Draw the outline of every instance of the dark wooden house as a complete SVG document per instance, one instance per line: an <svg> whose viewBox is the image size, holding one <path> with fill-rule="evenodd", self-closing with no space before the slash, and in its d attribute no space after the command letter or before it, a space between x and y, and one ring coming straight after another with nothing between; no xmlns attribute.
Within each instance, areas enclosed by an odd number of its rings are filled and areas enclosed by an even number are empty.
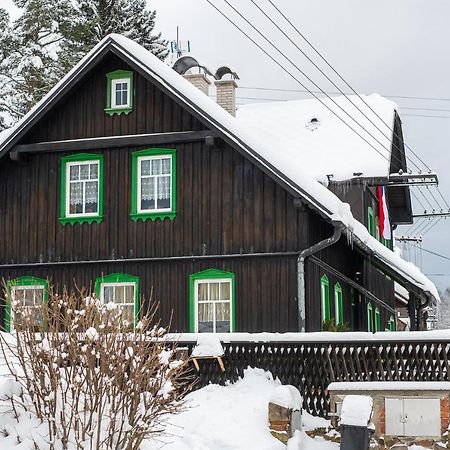
<svg viewBox="0 0 450 450"><path fill-rule="evenodd" d="M395 329L394 279L409 291L411 318L437 293L430 281L366 231L366 214L351 216L349 208L332 192L291 161L277 141L263 141L193 85L141 47L121 36L111 35L102 41L39 103L15 127L0 134L0 278L7 280L12 297L30 307L46 300L48 282L59 290L84 286L104 301L122 304L127 321L133 322L156 301L164 324L171 321L173 331L196 332L253 332L320 331L328 318L357 331ZM5 301L1 317L3 327L9 330L13 321L9 305Z"/></svg>

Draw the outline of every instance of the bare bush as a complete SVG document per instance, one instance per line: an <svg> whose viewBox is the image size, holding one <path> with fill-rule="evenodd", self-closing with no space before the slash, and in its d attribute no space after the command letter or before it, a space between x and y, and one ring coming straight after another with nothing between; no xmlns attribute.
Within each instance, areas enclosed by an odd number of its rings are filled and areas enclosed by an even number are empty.
<svg viewBox="0 0 450 450"><path fill-rule="evenodd" d="M155 310L134 325L123 320L121 309L112 303L104 304L94 298L66 293L59 297L50 290L47 304L36 308L25 307L12 300L11 307L14 329L13 336L2 334L1 348L10 373L19 388L5 398L18 421L23 412L39 420L39 436L33 435L35 449L118 450L137 450L145 438L163 432L166 415L179 412L183 406L182 395L187 388L186 365L174 359L174 344L167 341L167 331L155 321Z"/></svg>

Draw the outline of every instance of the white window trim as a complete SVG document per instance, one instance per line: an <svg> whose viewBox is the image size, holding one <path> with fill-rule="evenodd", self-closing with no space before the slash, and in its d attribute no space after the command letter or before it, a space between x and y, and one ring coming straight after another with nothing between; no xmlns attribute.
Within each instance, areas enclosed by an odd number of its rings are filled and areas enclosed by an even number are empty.
<svg viewBox="0 0 450 450"><path fill-rule="evenodd" d="M336 325L340 325L340 312L341 306L339 300L340 295L342 298L342 291L335 288L334 290L335 304L335 319Z"/></svg>
<svg viewBox="0 0 450 450"><path fill-rule="evenodd" d="M12 287L11 291L12 301L14 302L16 301L15 296L16 289L25 290L42 290L43 295L42 298L44 298L45 291L46 287L40 284L38 285L20 285L20 284ZM14 329L15 315L14 307L11 307L10 327L10 331ZM23 306L23 308L34 308L40 306L35 304L35 298L33 298L34 306Z"/></svg>
<svg viewBox="0 0 450 450"><path fill-rule="evenodd" d="M72 161L66 162L66 199L65 197L66 216L67 218L86 217L96 217L100 214L99 210L100 206L100 188L101 190L100 181L100 159L91 159L93 160L79 161ZM81 212L83 213L70 213L70 168L74 166L79 166L93 163L97 163L98 167L97 178L97 183L98 187L97 192L97 212L91 213ZM96 181L94 180L83 180L83 189L85 189L85 183L89 181ZM85 200L85 190L83 193L83 200ZM85 208L85 202L82 207Z"/></svg>
<svg viewBox="0 0 450 450"><path fill-rule="evenodd" d="M198 328L199 320L198 321L199 304L202 303L210 304L213 303L230 303L230 332L234 329L233 316L234 318L233 309L233 282L232 278L217 278L213 279L207 278L209 279L201 279L195 280L194 284L195 306L195 332L198 333L199 327ZM211 300L199 302L198 297L198 285L206 283L223 283L227 281L230 285L230 299L223 301L211 301ZM213 333L216 333L216 318L215 307L213 310Z"/></svg>
<svg viewBox="0 0 450 450"><path fill-rule="evenodd" d="M100 284L100 299L102 303L105 303L104 292L104 287L126 287L131 286L134 288L133 299L132 303L118 303L114 302L115 305L120 306L133 306L133 322L136 318L136 291L137 287L136 282L105 282Z"/></svg>
<svg viewBox="0 0 450 450"><path fill-rule="evenodd" d="M111 109L117 109L130 108L131 106L131 95L130 88L131 84L130 82L130 78L124 78L120 79L115 79L111 81ZM127 103L124 105L116 105L116 85L120 83L126 83L127 85Z"/></svg>
<svg viewBox="0 0 450 450"><path fill-rule="evenodd" d="M141 214L150 213L167 212L171 212L173 207L173 193L172 189L173 165L173 159L172 155L169 154L165 155L155 155L141 156L137 158L137 199L137 213ZM170 159L170 205L168 208L164 208L142 209L141 206L142 202L141 187L141 179L142 181L141 172L142 174L141 165L141 161L152 160L157 160L160 159ZM155 176L145 176L148 177L155 178L159 176L157 175ZM157 198L155 198L155 204L159 203L158 202Z"/></svg>

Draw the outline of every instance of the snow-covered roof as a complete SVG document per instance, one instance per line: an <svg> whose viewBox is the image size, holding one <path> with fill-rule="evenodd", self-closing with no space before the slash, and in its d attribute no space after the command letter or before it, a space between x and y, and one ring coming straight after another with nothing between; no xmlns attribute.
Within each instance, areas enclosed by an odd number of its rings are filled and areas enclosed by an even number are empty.
<svg viewBox="0 0 450 450"><path fill-rule="evenodd" d="M223 138L276 179L293 194L300 197L323 216L342 227L347 236L365 251L399 274L403 279L427 293L439 298L435 285L414 265L404 260L370 235L364 225L354 219L349 206L318 181L292 152L288 152L276 136L269 141L246 125L243 120L233 117L215 102L139 44L121 35L111 34L98 43L58 84L19 121L0 144L0 158L36 123L40 116L50 109L58 100L64 91L78 82L81 74L96 61L99 56L109 48L140 69L170 94L193 111Z"/></svg>
<svg viewBox="0 0 450 450"><path fill-rule="evenodd" d="M241 122L255 132L263 139L269 142L276 142L286 158L319 181L327 183L327 175L334 181L346 180L355 177L385 177L389 175L393 129L396 107L395 103L376 94L362 97L364 101L355 95L346 97L338 96L320 100L314 99L242 105L237 109L237 116ZM366 142L340 120L342 118L365 138ZM349 117L354 117L367 132L354 123ZM377 119L371 109L388 125Z"/></svg>

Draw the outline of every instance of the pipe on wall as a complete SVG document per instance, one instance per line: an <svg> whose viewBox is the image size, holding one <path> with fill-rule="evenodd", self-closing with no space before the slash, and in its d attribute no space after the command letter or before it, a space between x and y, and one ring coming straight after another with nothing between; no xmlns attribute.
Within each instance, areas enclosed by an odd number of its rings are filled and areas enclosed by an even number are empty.
<svg viewBox="0 0 450 450"><path fill-rule="evenodd" d="M334 228L332 236L321 241L306 249L299 253L297 260L297 286L298 292L297 296L298 302L298 329L301 333L306 331L306 296L305 289L306 291L305 280L305 259L309 256L335 244L340 238L342 234L342 224L333 220L332 224Z"/></svg>

